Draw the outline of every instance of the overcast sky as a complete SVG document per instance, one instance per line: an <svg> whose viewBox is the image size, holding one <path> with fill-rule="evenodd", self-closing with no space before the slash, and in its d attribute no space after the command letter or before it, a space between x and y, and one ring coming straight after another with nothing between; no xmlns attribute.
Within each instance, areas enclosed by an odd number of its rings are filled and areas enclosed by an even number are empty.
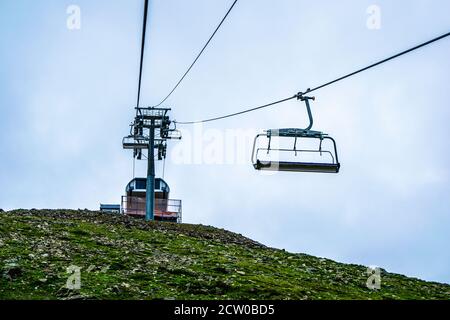
<svg viewBox="0 0 450 320"><path fill-rule="evenodd" d="M240 233L271 246L357 264L381 266L389 271L430 280L450 283L450 200L449 161L450 39L445 39L409 55L315 93L317 99L313 104L316 129L330 134L337 140L342 170L338 175L287 173L261 175L252 168L250 161L252 137L263 128L305 127L307 120L304 105L293 101L262 111L198 127L183 127L184 140L170 143L165 172L174 199L182 199L184 222L212 225ZM0 0L0 208L81 208L98 209L100 203L118 203L126 185L132 177L132 153L121 148L122 137L128 134L136 100L143 0L40 0ZM177 91L164 105L173 108L172 117L180 121L190 121L237 111L290 96L299 91L318 85L449 31L450 2L446 0L422 1L366 1L240 0L207 51ZM152 106L164 97L189 65L231 4L232 0L152 0L151 4L141 103ZM67 28L67 7L74 4L81 9L80 29ZM368 8L375 4L381 11L380 29L373 29ZM137 164L137 176L145 176L145 161Z"/></svg>

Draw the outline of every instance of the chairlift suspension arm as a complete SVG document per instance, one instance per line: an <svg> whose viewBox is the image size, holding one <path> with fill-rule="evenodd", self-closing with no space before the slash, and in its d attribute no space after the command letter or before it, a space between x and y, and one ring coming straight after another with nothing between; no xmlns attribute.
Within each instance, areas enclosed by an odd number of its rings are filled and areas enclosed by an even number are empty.
<svg viewBox="0 0 450 320"><path fill-rule="evenodd" d="M312 129L313 125L313 118L311 108L309 102L309 100L311 100L315 101L315 97L312 97L304 96L302 92L297 95L297 99L301 101L305 101L306 106L309 120L309 125L306 129L305 127L305 131L309 131ZM309 92L309 89L308 90Z"/></svg>
<svg viewBox="0 0 450 320"><path fill-rule="evenodd" d="M297 145L297 141L298 137L296 135L294 142L294 148L295 156L297 156L297 147L296 149Z"/></svg>

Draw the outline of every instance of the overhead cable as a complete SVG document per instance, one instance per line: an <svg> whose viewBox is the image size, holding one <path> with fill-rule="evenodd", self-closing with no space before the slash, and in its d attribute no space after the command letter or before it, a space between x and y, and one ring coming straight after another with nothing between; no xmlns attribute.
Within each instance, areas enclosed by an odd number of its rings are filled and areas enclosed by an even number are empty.
<svg viewBox="0 0 450 320"><path fill-rule="evenodd" d="M233 4L231 6L221 21L200 52L196 57L185 73L183 75L173 88L163 100L153 107L158 107L168 100L169 98L175 91L186 77L202 55L212 40L223 24L235 6L238 0L234 0Z"/></svg>
<svg viewBox="0 0 450 320"><path fill-rule="evenodd" d="M306 90L306 92L300 92L295 94L295 95L256 107L245 109L241 111L216 117L205 119L204 120L180 122L176 121L177 124L184 125L203 123L215 121L224 119L240 115L269 107L289 101L293 99L300 99L304 94L308 94L326 87L348 78L368 70L392 60L438 41L450 36L450 32L447 33L411 48L394 55L370 65L326 83L318 86L311 89Z"/></svg>

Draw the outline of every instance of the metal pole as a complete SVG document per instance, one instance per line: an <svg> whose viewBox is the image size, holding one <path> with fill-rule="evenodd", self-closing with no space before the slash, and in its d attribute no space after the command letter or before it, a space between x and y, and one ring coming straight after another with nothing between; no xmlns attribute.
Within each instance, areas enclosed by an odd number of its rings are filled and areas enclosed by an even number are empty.
<svg viewBox="0 0 450 320"><path fill-rule="evenodd" d="M155 170L154 149L155 121L153 118L151 121L149 146L148 153L148 171L147 176L146 199L146 221L154 221L154 211L155 205L154 200L155 178Z"/></svg>

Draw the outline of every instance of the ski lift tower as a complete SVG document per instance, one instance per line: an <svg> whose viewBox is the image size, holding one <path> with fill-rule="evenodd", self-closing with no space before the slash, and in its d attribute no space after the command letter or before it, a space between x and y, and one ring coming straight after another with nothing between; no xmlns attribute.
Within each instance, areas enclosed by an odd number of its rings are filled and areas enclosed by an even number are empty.
<svg viewBox="0 0 450 320"><path fill-rule="evenodd" d="M146 199L146 220L150 221L154 220L155 204L155 158L158 160L163 160L166 158L167 140L176 139L181 140L181 133L177 130L174 122L169 119L168 112L172 110L169 108L158 108L152 107L144 108L138 107L136 110L136 116L134 121L131 125L130 135L123 138L123 148L135 150L133 156L139 160L142 160L143 150L148 150L147 157L147 161L148 165L147 170ZM157 155L155 156L155 150L157 151Z"/></svg>

